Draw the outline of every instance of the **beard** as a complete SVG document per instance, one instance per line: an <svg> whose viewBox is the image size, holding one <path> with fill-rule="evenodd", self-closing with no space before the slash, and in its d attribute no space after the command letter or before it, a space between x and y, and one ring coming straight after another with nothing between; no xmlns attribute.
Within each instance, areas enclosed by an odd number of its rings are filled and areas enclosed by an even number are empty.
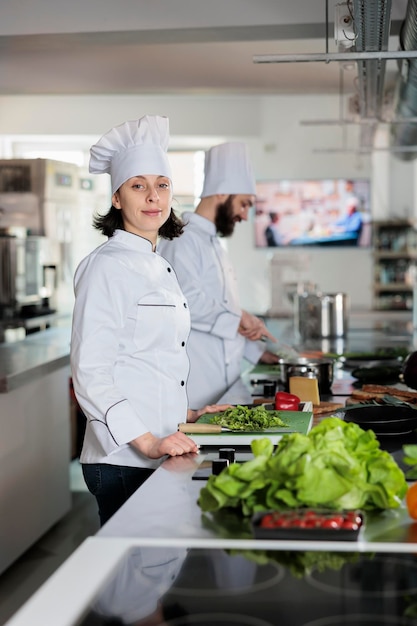
<svg viewBox="0 0 417 626"><path fill-rule="evenodd" d="M234 196L230 195L224 203L220 203L217 207L215 218L215 222L216 230L218 234L224 237L228 237L233 234L236 223L241 221L240 216L234 215L234 209L232 204Z"/></svg>

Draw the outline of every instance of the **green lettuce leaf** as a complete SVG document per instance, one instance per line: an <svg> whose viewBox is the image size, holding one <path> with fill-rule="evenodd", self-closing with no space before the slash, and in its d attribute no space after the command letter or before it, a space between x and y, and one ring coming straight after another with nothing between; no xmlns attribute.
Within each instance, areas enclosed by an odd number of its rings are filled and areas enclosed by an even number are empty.
<svg viewBox="0 0 417 626"><path fill-rule="evenodd" d="M279 510L303 506L331 508L337 510L359 508L365 510L398 508L408 488L404 474L390 454L380 449L379 443L373 431L365 431L356 424L346 422L333 416L323 420L306 435L298 433L284 435L274 452L270 439L260 439L252 442L253 459L241 464L235 463L226 468L217 476L211 476L200 492L198 503L203 511L215 511L224 508L234 508L249 516L255 512L271 509Z"/></svg>

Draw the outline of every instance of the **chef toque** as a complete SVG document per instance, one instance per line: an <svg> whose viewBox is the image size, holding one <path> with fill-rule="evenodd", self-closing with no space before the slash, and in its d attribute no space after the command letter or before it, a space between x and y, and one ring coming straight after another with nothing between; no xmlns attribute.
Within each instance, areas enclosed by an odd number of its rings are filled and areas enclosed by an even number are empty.
<svg viewBox="0 0 417 626"><path fill-rule="evenodd" d="M90 150L89 172L95 174L108 173L111 177L111 183L112 195L125 182L130 178L141 175L161 175L172 179L171 170L167 155L169 139L169 121L167 117L146 115L138 120L128 121L108 131Z"/></svg>
<svg viewBox="0 0 417 626"><path fill-rule="evenodd" d="M217 194L245 194L256 195L256 186L248 151L246 144L239 142L230 142L215 146L208 150L205 155L205 176L201 198Z"/></svg>

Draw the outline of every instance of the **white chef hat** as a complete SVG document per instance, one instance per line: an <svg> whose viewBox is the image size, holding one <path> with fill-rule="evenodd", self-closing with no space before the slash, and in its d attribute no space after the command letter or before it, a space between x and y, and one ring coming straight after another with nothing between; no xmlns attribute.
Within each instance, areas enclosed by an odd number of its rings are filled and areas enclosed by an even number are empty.
<svg viewBox="0 0 417 626"><path fill-rule="evenodd" d="M256 190L255 181L247 147L245 143L239 142L228 142L213 147L206 152L205 157L205 176L201 198L217 194L247 194L256 195Z"/></svg>
<svg viewBox="0 0 417 626"><path fill-rule="evenodd" d="M147 115L137 120L128 121L108 131L90 150L89 172L95 174L108 173L111 177L112 195L127 179L140 175L160 175L172 178L171 170L167 155L169 139L169 121L167 117Z"/></svg>

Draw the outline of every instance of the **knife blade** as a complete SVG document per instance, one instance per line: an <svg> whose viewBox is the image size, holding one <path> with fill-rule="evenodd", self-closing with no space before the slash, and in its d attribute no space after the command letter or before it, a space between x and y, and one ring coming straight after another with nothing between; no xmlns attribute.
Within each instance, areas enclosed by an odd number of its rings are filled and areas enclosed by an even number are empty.
<svg viewBox="0 0 417 626"><path fill-rule="evenodd" d="M235 430L217 424L195 423L180 423L178 426L178 431L188 434L204 434L226 432L248 434L262 434L275 433L282 434L293 433L297 431L285 429L285 427L279 428L278 427L263 429L255 431Z"/></svg>

